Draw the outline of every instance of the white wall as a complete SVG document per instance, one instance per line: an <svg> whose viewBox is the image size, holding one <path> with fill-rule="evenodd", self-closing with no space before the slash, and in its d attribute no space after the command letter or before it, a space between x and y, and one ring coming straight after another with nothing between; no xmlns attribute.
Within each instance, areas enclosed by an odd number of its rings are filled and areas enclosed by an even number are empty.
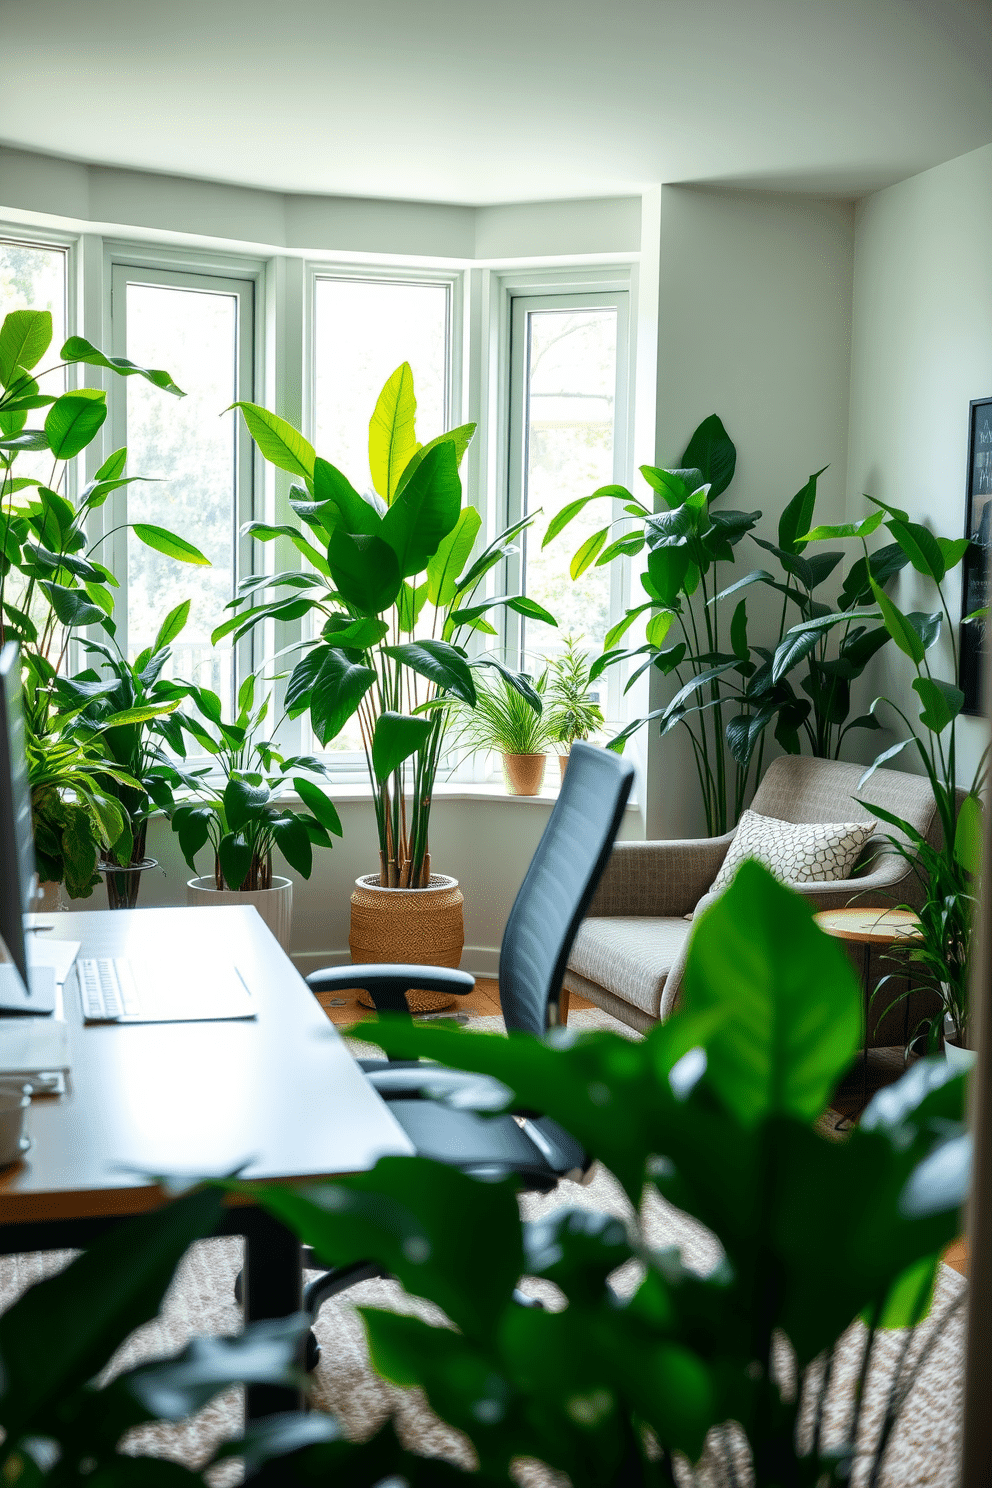
<svg viewBox="0 0 992 1488"><path fill-rule="evenodd" d="M815 470L830 465L820 482L817 515L822 521L839 520L844 508L847 451L854 215L852 203L815 197L666 186L661 192L661 221L657 465L675 465L696 425L710 413L718 412L738 450L737 475L724 501L734 508L764 512L760 535L774 540L780 511ZM703 823L688 746L678 732L651 743L647 820L648 837L698 835ZM727 572L726 583L767 562L767 556L746 537L739 548L736 572ZM752 639L759 631L760 598L754 590L747 609L755 614Z"/></svg>
<svg viewBox="0 0 992 1488"><path fill-rule="evenodd" d="M956 537L963 532L969 400L992 395L992 149L990 145L875 194L860 203L856 215L854 305L848 494L851 516L864 514L863 491L904 508L939 534ZM905 697L911 674L899 653L889 646L881 657L873 680L879 693ZM961 719L959 780L968 781L989 733L985 720ZM905 609L932 608L933 592L910 569L892 594ZM960 612L960 591L956 580L948 585L951 615Z"/></svg>
<svg viewBox="0 0 992 1488"><path fill-rule="evenodd" d="M0 146L0 219L37 221L39 217L68 230L95 230L135 237L182 233L197 244L341 258L350 255L422 258L459 262L630 254L639 249L640 199L631 197L479 207L282 193L176 176L85 164Z"/></svg>

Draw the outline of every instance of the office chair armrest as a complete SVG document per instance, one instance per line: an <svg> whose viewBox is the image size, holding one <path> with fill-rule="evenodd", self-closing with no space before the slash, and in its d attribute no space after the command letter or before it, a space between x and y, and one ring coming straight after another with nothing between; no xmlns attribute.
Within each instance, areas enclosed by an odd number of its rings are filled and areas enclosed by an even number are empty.
<svg viewBox="0 0 992 1488"><path fill-rule="evenodd" d="M513 1100L513 1091L496 1078L425 1063L396 1069L383 1068L367 1072L366 1076L375 1089L385 1100L419 1098L437 1100L458 1109L486 1112L500 1112L505 1110Z"/></svg>
<svg viewBox="0 0 992 1488"><path fill-rule="evenodd" d="M404 994L409 990L420 989L456 995L467 995L474 989L475 980L472 975L459 969L399 963L371 963L354 965L344 965L320 970L309 975L305 980L312 991L321 993L356 988L367 991L378 1010L408 1012Z"/></svg>

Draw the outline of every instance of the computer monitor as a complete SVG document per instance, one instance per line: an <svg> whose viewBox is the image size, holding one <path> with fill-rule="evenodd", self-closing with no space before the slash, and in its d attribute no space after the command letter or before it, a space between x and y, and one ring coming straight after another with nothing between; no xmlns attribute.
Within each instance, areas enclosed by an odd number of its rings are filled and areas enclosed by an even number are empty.
<svg viewBox="0 0 992 1488"><path fill-rule="evenodd" d="M36 979L33 988L26 951L25 921L32 908L36 879L31 806L21 694L20 653L16 643L6 643L0 651L0 942L0 1017L51 1013L55 1004L48 985Z"/></svg>

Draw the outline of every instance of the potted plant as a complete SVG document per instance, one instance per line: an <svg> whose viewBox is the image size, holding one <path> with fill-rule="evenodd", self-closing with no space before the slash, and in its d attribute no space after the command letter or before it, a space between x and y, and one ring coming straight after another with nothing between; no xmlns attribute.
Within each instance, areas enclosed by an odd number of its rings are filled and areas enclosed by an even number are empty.
<svg viewBox="0 0 992 1488"><path fill-rule="evenodd" d="M109 908L130 908L136 905L142 873L158 865L146 855L148 821L157 808L168 811L175 805L171 785L171 763L159 740L165 740L177 754L182 752L182 729L171 716L188 690L186 686L160 676L171 656L170 644L183 630L191 607L187 599L166 616L152 645L130 663L111 636L113 649L98 642L82 641L82 650L102 660L102 672L90 667L69 678L55 678L55 695L58 705L82 710L78 715L80 725L98 728L104 752L129 778L114 780L111 789L122 810L123 824L119 837L102 851L101 871L105 874Z"/></svg>
<svg viewBox="0 0 992 1488"><path fill-rule="evenodd" d="M500 674L478 686L475 706L470 709L459 705L453 710L460 719L458 741L469 744L471 752L490 751L501 755L507 794L535 796L540 794L543 784L548 748L557 738L552 718L543 706L548 687L548 669L530 680L534 697L526 696Z"/></svg>
<svg viewBox="0 0 992 1488"><path fill-rule="evenodd" d="M196 874L196 854L209 842L213 859L212 871L187 882L188 904L252 904L288 953L290 946L292 918L292 880L273 873L272 854L275 847L305 880L311 876L313 846L332 848L331 834L342 835L337 811L326 792L311 777L326 772L322 762L311 756L285 757L258 734L271 706L268 695L255 707L256 677L249 676L238 691L238 715L232 723L223 722L221 699L209 689L183 684L200 717L184 710L173 716L213 762L192 770L173 765L160 766L156 776L173 792L183 786L193 797L169 808L169 817L187 864ZM291 785L307 810L299 810L282 800Z"/></svg>
<svg viewBox="0 0 992 1488"><path fill-rule="evenodd" d="M509 526L472 559L482 520L475 508L463 504L458 467L475 429L471 423L440 434L422 446L415 433L416 400L411 369L405 362L387 379L369 425L369 461L375 489L361 496L342 472L320 456L300 433L278 416L252 403L238 403L250 433L265 458L298 478L288 494L293 523L249 523L244 532L262 542L285 536L305 559L305 568L248 581L230 607L235 613L213 632L215 641L230 633L235 641L268 618L310 621L312 635L286 686L287 715L307 715L320 745L326 745L356 718L369 775L379 843L379 870L357 880L353 903L351 943L353 959L459 963L463 941L461 896L456 880L432 873L429 834L435 777L444 749L449 709L437 703L453 698L470 708L476 706L476 668L494 666L525 696L532 690L493 657L471 658L466 644L474 633L496 634L486 615L503 607L555 625L553 618L533 600L510 594L485 597L480 586L513 549L512 540L533 518Z"/></svg>
<svg viewBox="0 0 992 1488"><path fill-rule="evenodd" d="M867 579L878 611L864 618L880 621L897 648L907 656L914 670L912 689L919 712L916 720L890 699L877 697L870 707L873 715L883 702L901 721L907 736L880 754L862 778L862 784L877 767L909 747L915 752L931 785L940 826L940 842L935 846L903 819L868 801L861 804L897 832L887 837L891 848L913 866L926 892L919 914L920 940L910 952L916 986L929 987L939 998L942 1010L941 1024L930 1029L928 1044L936 1048L942 1034L949 1059L960 1064L973 1063L969 993L973 917L981 865L983 788L988 748L983 753L970 786L963 790L957 783L956 721L965 701L959 687L935 674L930 658L945 629L954 677L958 674L957 645L943 587L944 577L962 560L969 541L937 537L903 511L868 496L878 510L861 522L840 527L817 527L799 539L803 543L824 539L859 538L868 564L866 537L883 523L912 566L935 585L939 603L938 611L903 613L869 570ZM794 627L790 635L796 640L849 621L849 614L830 614Z"/></svg>
<svg viewBox="0 0 992 1488"><path fill-rule="evenodd" d="M56 697L58 681L66 679L72 637L81 629L102 629L112 641L115 578L98 556L104 537L88 541L87 520L115 491L145 477L125 474L127 449L118 449L104 462L73 504L64 493L67 471L98 435L108 416L105 391L79 387L57 395L41 391L42 380L74 364L89 364L123 376L137 375L177 397L185 396L166 371L141 367L126 358L109 358L82 337L69 337L53 365L35 373L52 340L52 317L48 311L20 310L7 315L0 330L0 642L15 638L21 645L25 688L24 709L30 749L32 736L38 781L35 796L35 832L48 846L40 852L42 874L59 873L73 894L91 893L99 854L111 851L127 824L116 806L109 809L103 785L118 793L136 788L132 779L100 740L109 718L81 720L78 700ZM178 561L206 566L210 561L191 544L163 528L147 523L127 524L141 542ZM75 750L75 769L97 788L56 784L56 761L68 763ZM40 453L52 458L48 485L34 473L20 474L19 461ZM28 416L45 409L42 427L26 428ZM123 729L136 723L134 717L116 720ZM103 755L109 767L100 770L95 762Z"/></svg>
<svg viewBox="0 0 992 1488"><path fill-rule="evenodd" d="M559 756L560 772L564 776L571 746L576 739L584 741L604 724L597 691L591 690L589 655L579 647L579 638L568 636L563 638L563 653L550 659L550 682L548 690L549 718L554 743L564 747Z"/></svg>

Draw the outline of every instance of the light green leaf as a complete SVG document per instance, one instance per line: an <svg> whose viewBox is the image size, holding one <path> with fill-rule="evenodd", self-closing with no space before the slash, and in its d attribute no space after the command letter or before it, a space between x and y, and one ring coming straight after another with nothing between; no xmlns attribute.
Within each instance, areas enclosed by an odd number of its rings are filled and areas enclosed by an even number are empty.
<svg viewBox="0 0 992 1488"><path fill-rule="evenodd" d="M181 633L187 621L191 605L191 600L186 600L169 612L159 629L152 647L152 655L156 654L166 646Z"/></svg>
<svg viewBox="0 0 992 1488"><path fill-rule="evenodd" d="M964 693L955 686L941 680L925 677L918 677L911 683L924 705L920 715L921 722L934 733L939 734L958 716L964 704Z"/></svg>
<svg viewBox="0 0 992 1488"><path fill-rule="evenodd" d="M239 401L230 406L240 408L249 433L265 459L280 468L308 480L312 479L316 455L312 446L293 426L275 414L253 403Z"/></svg>
<svg viewBox="0 0 992 1488"><path fill-rule="evenodd" d="M981 868L983 849L983 823L981 802L977 796L969 793L963 801L959 812L956 826L953 851L955 860L977 881Z"/></svg>
<svg viewBox="0 0 992 1488"><path fill-rule="evenodd" d="M819 930L812 919L812 907L795 891L780 884L761 864L746 860L729 887L694 925L685 973L683 1005L687 1013L720 1015L715 1031L707 1041L707 1079L722 1102L745 1127L752 1129L771 1116L787 1116L807 1123L822 1114L837 1081L853 1059L861 1038L862 994L842 945Z"/></svg>
<svg viewBox="0 0 992 1488"><path fill-rule="evenodd" d="M45 419L45 431L51 451L56 459L67 460L74 457L91 442L107 417L106 394L101 390L83 388L64 394L55 401Z"/></svg>
<svg viewBox="0 0 992 1488"><path fill-rule="evenodd" d="M675 617L671 611L664 611L655 615L648 621L646 629L646 639L650 645L660 648L663 644L674 621Z"/></svg>
<svg viewBox="0 0 992 1488"><path fill-rule="evenodd" d="M870 575L870 585L881 614L885 626L897 647L917 665L923 661L925 653L924 643L908 618L885 593L881 586Z"/></svg>
<svg viewBox="0 0 992 1488"><path fill-rule="evenodd" d="M542 542L542 549L548 545L584 508L590 502L603 498L633 501L631 493L621 486L609 485L598 489L590 495L579 499L566 505L552 517Z"/></svg>
<svg viewBox="0 0 992 1488"><path fill-rule="evenodd" d="M0 384L6 387L11 381L17 368L31 369L35 366L50 344L53 332L52 314L46 310L14 310L6 316L0 329Z"/></svg>
<svg viewBox="0 0 992 1488"><path fill-rule="evenodd" d="M456 524L439 545L437 551L427 562L427 598L432 605L446 609L454 600L458 577L469 557L481 526L481 516L474 507L466 506L460 512Z"/></svg>
<svg viewBox="0 0 992 1488"><path fill-rule="evenodd" d="M573 580L577 580L594 562L605 543L609 533L609 528L603 528L588 538L581 546L572 559L570 566L570 575Z"/></svg>
<svg viewBox="0 0 992 1488"><path fill-rule="evenodd" d="M456 467L460 467L461 461L477 427L475 423L468 423L436 436L425 444L416 448L404 469L397 486L396 495L401 494L406 485L412 477L417 467L426 454L443 441L452 445L455 451Z"/></svg>
<svg viewBox="0 0 992 1488"><path fill-rule="evenodd" d="M400 477L411 457L419 447L415 432L416 402L412 369L407 361L393 372L380 393L369 426L369 463L374 487L389 505L396 495Z"/></svg>
<svg viewBox="0 0 992 1488"><path fill-rule="evenodd" d="M180 562L203 566L211 566L210 561L193 545L165 529L149 524L137 523L132 525L132 529L139 540L154 550Z"/></svg>
<svg viewBox="0 0 992 1488"><path fill-rule="evenodd" d="M814 541L850 538L863 538L869 536L881 526L885 515L884 511L878 510L859 522L818 526L811 531L795 537L795 543L802 544Z"/></svg>
<svg viewBox="0 0 992 1488"><path fill-rule="evenodd" d="M919 524L892 519L885 524L899 546L909 559L915 569L938 584L942 581L945 571L945 559L937 540L926 528Z"/></svg>
<svg viewBox="0 0 992 1488"><path fill-rule="evenodd" d="M139 375L157 387L179 397L186 396L167 371L145 368L124 357L108 357L82 337L73 336L66 341L62 348L61 355L64 361L71 363L83 363L100 367L110 370L121 376Z"/></svg>

